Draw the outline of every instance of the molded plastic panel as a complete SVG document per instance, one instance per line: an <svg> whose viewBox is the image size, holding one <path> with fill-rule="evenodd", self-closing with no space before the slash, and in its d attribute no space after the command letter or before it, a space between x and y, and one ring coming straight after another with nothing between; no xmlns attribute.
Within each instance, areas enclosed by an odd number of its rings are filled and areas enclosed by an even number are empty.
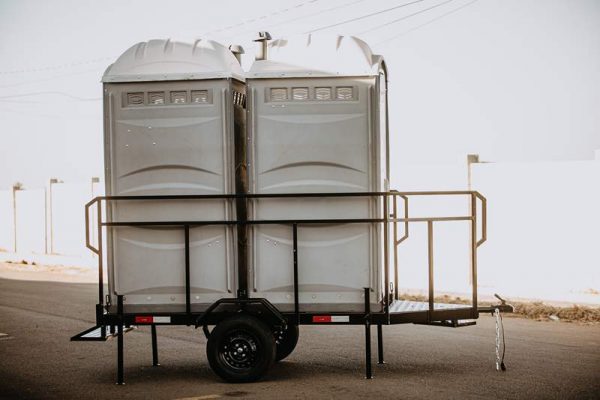
<svg viewBox="0 0 600 400"><path fill-rule="evenodd" d="M105 84L105 103L107 118L106 140L107 192L112 195L157 195L224 194L233 192L233 129L229 80L214 80L210 81L116 84ZM116 294L126 295L126 304L185 304L185 260L183 227L140 228L120 227L108 229L108 261L111 290ZM195 303L210 303L222 297L230 297L234 292L234 241L232 227L211 226L190 228L190 263L191 301ZM168 201L155 200L133 201L114 201L108 212L108 219L114 221L221 220L233 218L231 205L221 200L202 201L196 200ZM202 103L183 102L181 98L191 99L191 91L208 90L210 102ZM130 104L128 93L142 94L144 104ZM152 104L151 99L165 98L164 103ZM150 97L148 93L162 93L164 97Z"/></svg>
<svg viewBox="0 0 600 400"><path fill-rule="evenodd" d="M375 78L335 78L331 79L282 79L248 80L252 114L249 142L250 166L250 192L255 193L367 192L383 190L383 181L377 159L385 164L385 156L378 157L375 104L378 99L374 94ZM364 308L363 287L370 287L377 293L371 297L374 304L380 300L381 281L378 277L381 254L380 227L369 224L331 224L323 226L300 225L298 229L298 258L300 303L313 309L328 309L333 304L347 304L347 310ZM253 268L249 274L254 297L264 297L278 305L293 303L293 271L292 226L262 225L251 229L251 251ZM288 219L379 218L377 201L366 198L322 198L318 199L261 199L252 202L250 212L253 219ZM273 100L269 96L271 88L289 88L290 94L295 87L309 88L308 99ZM342 100L332 99L323 101L316 98L316 88L331 87L334 94L336 87L352 88L353 95Z"/></svg>

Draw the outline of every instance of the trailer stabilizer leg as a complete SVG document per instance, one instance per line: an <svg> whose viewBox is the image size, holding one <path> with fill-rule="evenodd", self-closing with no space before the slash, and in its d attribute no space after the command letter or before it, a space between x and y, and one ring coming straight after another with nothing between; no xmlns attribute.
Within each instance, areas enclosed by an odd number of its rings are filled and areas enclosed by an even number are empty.
<svg viewBox="0 0 600 400"><path fill-rule="evenodd" d="M371 333L370 326L371 328L370 315L370 288L364 288L365 306L365 335L366 375L366 379L372 379L372 373L371 350Z"/></svg>
<svg viewBox="0 0 600 400"><path fill-rule="evenodd" d="M151 327L152 345L152 355L153 361L152 365L156 367L156 366L160 366L158 359L157 335L156 330L156 325L152 323Z"/></svg>
<svg viewBox="0 0 600 400"><path fill-rule="evenodd" d="M383 345L383 340L382 325L378 323L377 327L378 347L378 364L385 364L384 358Z"/></svg>
<svg viewBox="0 0 600 400"><path fill-rule="evenodd" d="M117 336L118 341L117 346L117 385L124 385L124 374L123 345L124 347L123 338L124 334L123 315L123 296L119 294L118 299L118 304L117 304L119 319L119 323L117 327L118 331Z"/></svg>

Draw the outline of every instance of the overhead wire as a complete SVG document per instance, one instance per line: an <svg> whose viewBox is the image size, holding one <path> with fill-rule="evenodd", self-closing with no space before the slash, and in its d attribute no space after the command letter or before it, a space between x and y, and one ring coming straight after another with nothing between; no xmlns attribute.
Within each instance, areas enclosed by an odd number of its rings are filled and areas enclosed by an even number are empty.
<svg viewBox="0 0 600 400"><path fill-rule="evenodd" d="M267 25L267 28L271 28L279 26L284 24L288 24L294 22L304 19L309 18L326 13L351 6L368 0L355 0L348 3L346 3L325 9L320 10L314 13L301 16ZM247 30L236 34L231 35L226 38L229 38L251 32L251 30Z"/></svg>
<svg viewBox="0 0 600 400"><path fill-rule="evenodd" d="M3 101L7 99L11 99L25 97L44 95L55 95L67 97L79 101L97 101L102 99L101 97L95 98L86 98L70 94L65 92L59 91L42 91L38 92L34 92L12 95L0 96L0 101Z"/></svg>
<svg viewBox="0 0 600 400"><path fill-rule="evenodd" d="M25 73L44 72L48 71L61 69L66 68L71 68L83 65L102 62L113 59L110 57L103 57L101 58L91 59L77 62L73 62L61 64L52 65L43 67L33 68L25 68L17 70L0 71L0 75L9 74Z"/></svg>
<svg viewBox="0 0 600 400"><path fill-rule="evenodd" d="M471 1L460 6L456 8L446 12L424 23L407 30L376 43L373 44L373 46L378 46L385 43L392 41L409 33L415 31L441 19L452 14L457 12L473 4L479 0L471 0Z"/></svg>
<svg viewBox="0 0 600 400"><path fill-rule="evenodd" d="M375 12L343 21L314 29L304 32L307 33L312 33L332 28L338 26L354 22L389 12L398 9L405 7L425 1L426 0L415 0L411 2L406 3Z"/></svg>
<svg viewBox="0 0 600 400"><path fill-rule="evenodd" d="M99 71L99 69L104 67L100 67L98 68L90 69L88 70L75 72L44 78L32 80L23 81L15 83L4 85L0 85L0 88L6 88L20 86L30 84L43 82L75 76Z"/></svg>
<svg viewBox="0 0 600 400"><path fill-rule="evenodd" d="M67 68L71 68L87 64L103 62L110 60L114 60L114 57L103 57L94 59L47 66L34 68L25 68L14 70L0 71L0 75L8 74L43 72ZM270 17L281 14L288 11L299 8L311 3L315 3L322 0L307 0L289 7L281 9L271 13L259 16L249 20L205 32L199 35L206 35L210 33L214 33L230 29Z"/></svg>
<svg viewBox="0 0 600 400"><path fill-rule="evenodd" d="M229 30L261 20L278 15L282 14L291 10L299 8L311 3L315 3L322 0L308 0L289 7L278 10L271 13L256 17L249 20L227 26L212 30L206 31L197 36L209 35L208 34L221 32L225 30Z"/></svg>
<svg viewBox="0 0 600 400"><path fill-rule="evenodd" d="M453 0L446 0L442 2L429 7L418 11L393 20L379 25L375 27L359 32L358 35L366 34L385 27L405 20L436 8L452 2Z"/></svg>

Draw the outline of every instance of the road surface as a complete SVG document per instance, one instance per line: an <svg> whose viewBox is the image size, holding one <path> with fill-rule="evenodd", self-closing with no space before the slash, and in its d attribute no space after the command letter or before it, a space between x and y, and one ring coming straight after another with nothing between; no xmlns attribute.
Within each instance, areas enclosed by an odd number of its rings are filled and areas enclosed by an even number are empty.
<svg viewBox="0 0 600 400"><path fill-rule="evenodd" d="M0 332L9 336L0 336L0 398L81 399L219 399L236 398L281 399L349 398L398 399L600 399L600 327L554 322L539 322L518 318L505 318L507 342L507 371L501 374L494 369L494 319L483 315L476 326L457 329L410 325L384 327L385 365L374 364L374 380L364 380L364 328L359 326L343 327L339 326L301 327L301 336L297 349L289 358L275 366L263 381L251 384L228 384L221 381L210 371L205 354L205 339L201 331L186 327L158 327L160 367L151 367L150 328L144 327L125 335L125 386L115 386L116 362L116 342L69 342L69 337L93 325L96 286L91 284L36 282L0 279ZM376 358L376 336L373 328L373 357Z"/></svg>

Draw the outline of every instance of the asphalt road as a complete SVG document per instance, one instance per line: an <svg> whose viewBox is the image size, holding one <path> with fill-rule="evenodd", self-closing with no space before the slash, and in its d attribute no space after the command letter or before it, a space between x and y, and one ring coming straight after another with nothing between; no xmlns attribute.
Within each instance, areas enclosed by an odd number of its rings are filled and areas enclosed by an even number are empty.
<svg viewBox="0 0 600 400"><path fill-rule="evenodd" d="M506 373L496 372L494 368L494 320L487 316L480 318L476 326L457 329L409 325L384 327L386 365L374 365L374 380L364 380L364 328L343 326L301 327L301 336L297 349L289 358L275 366L264 380L253 384L228 384L221 381L210 371L205 354L205 339L201 331L186 327L162 327L158 332L160 367L152 367L149 327L141 328L125 335L125 386L115 386L116 362L116 342L69 342L69 337L93 325L96 286L89 284L34 282L0 279L0 331L10 336L0 336L0 398L87 399L144 398L170 399L263 398L267 399L302 398L363 398L430 399L434 398L537 399L600 399L600 326L587 326L555 322L539 322L516 318L505 318L507 342ZM376 336L373 328L373 356L376 357Z"/></svg>

